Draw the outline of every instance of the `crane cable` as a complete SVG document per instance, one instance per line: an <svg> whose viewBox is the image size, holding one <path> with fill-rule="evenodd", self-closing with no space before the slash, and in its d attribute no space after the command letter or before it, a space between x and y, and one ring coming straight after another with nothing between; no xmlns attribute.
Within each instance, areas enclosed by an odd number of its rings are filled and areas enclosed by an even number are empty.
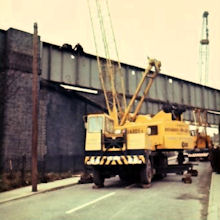
<svg viewBox="0 0 220 220"><path fill-rule="evenodd" d="M121 82L122 91L123 95L124 108L125 110L127 106L125 92L125 88L122 72L121 64L120 62L118 50L116 41L113 27L111 16L109 8L108 0L104 1L106 2L106 6L109 18L112 34L115 48L117 58L118 66Z"/></svg>
<svg viewBox="0 0 220 220"><path fill-rule="evenodd" d="M118 118L118 112L121 113L120 116L122 115L122 109L118 98L116 89L115 88L115 77L113 71L113 66L110 58L110 54L106 33L102 11L101 6L99 0L96 0L96 5L97 13L99 21L99 25L103 43L104 47L104 50L106 58L106 66L108 77L110 78L112 94L112 101L113 101L112 105L112 109L111 110L109 99L110 101L110 99L107 94L106 88L103 77L103 72L101 67L101 63L98 54L98 48L96 39L95 35L95 29L94 27L92 15L91 8L89 0L87 0L88 5L89 9L91 24L92 24L93 38L94 38L97 55L97 59L99 68L99 72L101 84L104 92L106 103L108 110L109 114L113 113L113 115L116 114L115 118ZM113 30L112 23L111 25L112 30L112 34L114 33ZM107 4L106 2L106 6L107 8ZM121 80L122 82L122 78L121 76ZM110 15L109 11L108 14ZM110 16L109 19L111 20ZM122 88L124 87L123 85Z"/></svg>
<svg viewBox="0 0 220 220"><path fill-rule="evenodd" d="M97 61L98 66L99 76L102 88L103 88L104 98L105 98L106 104L108 111L109 115L111 112L111 111L108 98L106 90L104 81L102 71L100 60L100 58L98 54L98 48L95 32L93 19L92 15L91 8L89 0L87 0L87 3L89 11L90 19L93 35L94 42L95 46Z"/></svg>
<svg viewBox="0 0 220 220"><path fill-rule="evenodd" d="M112 94L113 108L114 109L115 107L115 112L119 113L119 118L121 118L123 114L122 108L120 103L119 100L117 91L115 87L115 75L113 71L113 66L110 57L110 53L106 34L106 30L104 24L102 12L100 4L100 0L96 0L96 4L99 18L101 31L102 32L103 44L104 44L106 53L105 52L107 59L107 68L111 83ZM118 67L120 78L121 85L123 97L124 111L126 107L126 105L125 90L123 77L122 76L121 66L119 60L118 52L112 23L111 19L110 12L107 1L105 1L105 7L106 7L109 19L109 21L111 29L111 35L113 38L115 49L118 59ZM117 107L116 106L117 103Z"/></svg>
<svg viewBox="0 0 220 220"><path fill-rule="evenodd" d="M118 107L118 108L121 113L121 109L120 104L118 100L116 91L115 86L115 80L113 71L113 67L111 62L109 49L107 39L105 27L103 19L102 10L101 11L100 1L98 0L96 0L96 5L98 14L100 30L102 34L102 40L103 42L106 59L107 65L107 69L111 84L112 95L112 99L113 103L112 102L113 107L112 108L112 113L113 111L117 111L116 108L116 102Z"/></svg>
<svg viewBox="0 0 220 220"><path fill-rule="evenodd" d="M110 57L110 53L107 40L106 32L104 24L102 12L99 0L96 0L96 4L99 18L100 25L102 36L103 42L105 49L105 54L107 58L107 67L111 83L112 94L113 100L113 108L117 106L116 105L117 103L119 113L121 117L123 114L120 102L119 101L117 92L115 88L115 77L113 72L113 68ZM114 34L113 27L109 10L108 3L109 2L105 1L106 6L108 15L109 17L110 25L112 33L114 43L117 56L118 58L118 52L116 44L116 42ZM123 79L121 71L119 71L120 75L121 86L123 91L124 105L124 110L126 107L125 90L124 88ZM118 60L118 69L122 68L120 66L119 58Z"/></svg>

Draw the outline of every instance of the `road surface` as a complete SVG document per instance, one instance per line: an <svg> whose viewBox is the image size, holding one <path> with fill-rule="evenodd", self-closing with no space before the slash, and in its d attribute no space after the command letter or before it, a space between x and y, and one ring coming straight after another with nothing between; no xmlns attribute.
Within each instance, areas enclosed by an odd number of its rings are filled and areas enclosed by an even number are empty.
<svg viewBox="0 0 220 220"><path fill-rule="evenodd" d="M23 220L63 220L67 219L82 220L155 220L205 220L207 216L208 193L210 182L211 170L209 162L201 162L197 168L199 172L199 177L193 177L193 184L185 184L181 181L182 176L171 174L162 180L153 182L150 188L144 189L134 184L130 185L121 183L118 177L109 179L105 183L105 187L100 189L92 189L92 184L77 185L59 190L40 194L19 200L6 203L0 205L0 220L12 220L16 219Z"/></svg>

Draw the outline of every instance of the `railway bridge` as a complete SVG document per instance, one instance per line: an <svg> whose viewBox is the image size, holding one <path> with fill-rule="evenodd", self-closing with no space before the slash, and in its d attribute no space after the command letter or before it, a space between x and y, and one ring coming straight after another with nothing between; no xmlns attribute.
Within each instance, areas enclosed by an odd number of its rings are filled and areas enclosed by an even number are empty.
<svg viewBox="0 0 220 220"><path fill-rule="evenodd" d="M83 164L85 130L82 117L86 114L105 110L104 98L99 80L96 57L81 50L77 50L66 44L59 46L44 42L42 42L39 35L39 124L38 153L44 171L53 171L82 170ZM27 161L31 154L32 100L32 34L11 28L7 30L0 30L0 69L1 73L0 110L0 166L5 170L9 169L9 159L16 165L16 160L23 155L27 157ZM212 88L170 76L160 73L153 84L148 97L146 98L141 110L142 113L154 114L158 112L164 103L169 102L183 105L189 110L184 113L185 120L193 121L191 109L196 108L200 108L208 111L208 123L217 126L219 125L220 117L220 90ZM131 98L136 88L144 69L134 66L128 64L122 63L122 71L126 89L126 94L127 102ZM120 77L116 76L115 82L117 91L122 92L119 81ZM17 168L22 167L24 163L19 165L21 158L18 161ZM30 170L30 161L24 165Z"/></svg>

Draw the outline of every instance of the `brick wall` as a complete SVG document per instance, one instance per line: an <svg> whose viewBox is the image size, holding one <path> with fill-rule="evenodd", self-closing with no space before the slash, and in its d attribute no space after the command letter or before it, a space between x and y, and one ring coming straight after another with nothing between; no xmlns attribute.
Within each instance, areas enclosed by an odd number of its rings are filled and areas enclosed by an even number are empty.
<svg viewBox="0 0 220 220"><path fill-rule="evenodd" d="M83 121L83 116L85 112L86 103L74 96L74 94L67 94L64 92L59 91L43 86L45 87L41 87L40 95L41 99L40 113L41 117L40 121L42 121L40 130L42 141L39 142L40 149L44 151L46 157L47 163L47 169L51 171L53 169L57 170L61 169L60 167L62 162L62 170L69 170L67 169L75 170L74 163L78 170L83 168L84 145L85 131ZM73 161L77 160L78 165ZM44 117L44 121L42 120Z"/></svg>
<svg viewBox="0 0 220 220"><path fill-rule="evenodd" d="M99 107L94 103L86 99L86 93L84 97L74 92L67 91L55 83L43 81L39 75L39 118L38 123L39 127L38 144L38 150L39 170L60 172L61 171L78 171L83 169L83 158L84 152L85 132L83 120L83 115L94 112L101 111ZM6 49L5 70L6 77L5 96L6 100L4 104L4 133L2 136L2 143L1 147L3 154L2 161L4 166L4 170L9 170L11 165L15 169L20 170L24 164L21 159L24 154L26 158L25 163L25 170L31 170L32 118L32 35L27 33L12 29L9 29L5 34Z"/></svg>
<svg viewBox="0 0 220 220"><path fill-rule="evenodd" d="M32 36L31 34L13 29L9 29L3 35L2 31L1 38L5 43L3 55L4 55L4 67L3 71L5 75L4 92L4 109L3 118L4 116L3 125L3 134L1 134L2 142L0 147L3 153L2 159L5 170L9 167L9 161L12 161L20 157L20 159L24 153L29 159L31 154L31 135L32 101L32 93L31 95L32 87ZM17 164L12 163L13 169L18 169ZM28 170L30 167L30 158L27 162Z"/></svg>

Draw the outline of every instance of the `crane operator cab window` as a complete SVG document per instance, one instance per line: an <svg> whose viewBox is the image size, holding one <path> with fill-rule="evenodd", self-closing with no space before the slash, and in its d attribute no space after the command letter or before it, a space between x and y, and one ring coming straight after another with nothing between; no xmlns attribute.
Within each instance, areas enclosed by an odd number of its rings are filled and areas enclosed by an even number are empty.
<svg viewBox="0 0 220 220"><path fill-rule="evenodd" d="M95 133L104 132L113 133L114 131L114 124L113 120L108 118L109 117L104 116L104 115L102 116L98 115L100 116L96 116L88 117L88 132L91 133Z"/></svg>
<svg viewBox="0 0 220 220"><path fill-rule="evenodd" d="M88 120L88 132L93 133L97 133L102 131L103 129L103 116L95 116L93 117L89 117Z"/></svg>
<svg viewBox="0 0 220 220"><path fill-rule="evenodd" d="M113 120L106 117L105 118L105 128L106 132L110 133L114 133L114 121Z"/></svg>

